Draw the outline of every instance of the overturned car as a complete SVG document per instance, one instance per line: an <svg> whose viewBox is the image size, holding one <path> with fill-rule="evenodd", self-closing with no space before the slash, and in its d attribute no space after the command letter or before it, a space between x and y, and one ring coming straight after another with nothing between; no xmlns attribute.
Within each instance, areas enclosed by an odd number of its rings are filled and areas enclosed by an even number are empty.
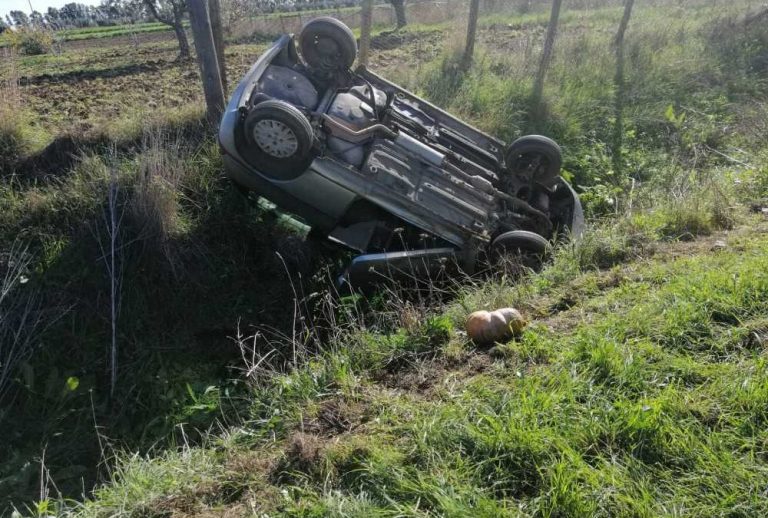
<svg viewBox="0 0 768 518"><path fill-rule="evenodd" d="M358 44L349 28L336 19L324 17L308 21L297 38L284 34L253 65L234 92L221 122L219 138L227 174L240 186L255 192L301 219L312 228L312 236L323 236L360 253L351 263L342 279L354 285L394 272L427 273L450 263L468 273L475 271L482 259L516 251L541 256L558 235L579 235L584 223L579 197L560 175L561 151L557 144L544 136L523 136L509 145L478 130L361 66L352 72Z"/></svg>

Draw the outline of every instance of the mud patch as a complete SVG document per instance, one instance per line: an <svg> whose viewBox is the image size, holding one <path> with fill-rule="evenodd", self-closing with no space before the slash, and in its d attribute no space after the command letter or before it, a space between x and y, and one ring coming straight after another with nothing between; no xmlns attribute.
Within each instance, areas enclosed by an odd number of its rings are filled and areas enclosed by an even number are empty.
<svg viewBox="0 0 768 518"><path fill-rule="evenodd" d="M116 47L129 48L144 44L151 44L170 41L175 42L176 40L174 32L169 28L168 30L152 32L137 33L133 35L127 34L116 36L96 38L89 38L77 40L72 40L64 42L62 46L62 50L67 51L74 51L96 47L100 48L111 47Z"/></svg>
<svg viewBox="0 0 768 518"><path fill-rule="evenodd" d="M162 60L151 60L144 63L101 69L82 71L78 70L54 74L45 73L37 76L23 76L18 79L21 86L39 85L53 83L77 83L85 80L106 79L149 72L155 72L176 66L177 62L170 62Z"/></svg>
<svg viewBox="0 0 768 518"><path fill-rule="evenodd" d="M354 430L362 423L362 409L358 406L346 402L346 401L333 399L322 403L316 415L312 417L305 417L302 423L302 428L304 432L313 434L318 436L331 437Z"/></svg>
<svg viewBox="0 0 768 518"><path fill-rule="evenodd" d="M384 376L382 376L380 380L386 387L399 389L414 392L423 392L429 389L434 385L445 377L446 371L443 364L436 362L431 362L424 364L419 364L408 370L396 372L389 372Z"/></svg>

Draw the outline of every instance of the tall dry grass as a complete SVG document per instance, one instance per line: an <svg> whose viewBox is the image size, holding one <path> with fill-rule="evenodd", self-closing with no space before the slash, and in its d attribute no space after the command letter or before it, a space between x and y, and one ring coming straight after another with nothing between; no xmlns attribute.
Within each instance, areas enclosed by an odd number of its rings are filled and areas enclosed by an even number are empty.
<svg viewBox="0 0 768 518"><path fill-rule="evenodd" d="M42 148L47 144L48 136L46 132L36 124L34 114L25 104L22 89L20 85L15 51L10 48L0 49L3 66L0 75L0 175L14 173L14 165L22 158Z"/></svg>
<svg viewBox="0 0 768 518"><path fill-rule="evenodd" d="M127 210L132 227L138 232L139 239L152 249L161 252L173 266L173 250L170 244L171 238L182 229L182 221L180 217L180 200L184 185L192 173L187 161L190 151L182 136L170 130L152 126L144 130L141 150L136 159L136 173Z"/></svg>
<svg viewBox="0 0 768 518"><path fill-rule="evenodd" d="M26 122L22 109L22 102L17 70L14 57L9 49L3 49L5 54L4 59L8 62L4 76L0 81L0 123L0 174L26 151L25 134L25 126Z"/></svg>

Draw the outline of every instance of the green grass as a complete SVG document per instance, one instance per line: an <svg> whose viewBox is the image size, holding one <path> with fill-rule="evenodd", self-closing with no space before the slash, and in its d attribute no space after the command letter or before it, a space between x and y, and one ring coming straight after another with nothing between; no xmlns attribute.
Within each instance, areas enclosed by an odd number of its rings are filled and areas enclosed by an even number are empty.
<svg viewBox="0 0 768 518"><path fill-rule="evenodd" d="M119 36L167 31L171 30L170 26L157 22L143 23L108 26L67 29L56 31L55 38L61 41L73 41L115 37ZM8 37L4 35L0 35L0 49L10 45L10 41Z"/></svg>
<svg viewBox="0 0 768 518"><path fill-rule="evenodd" d="M565 168L574 182L585 190L587 210L600 216L614 200L629 190L628 178L656 184L662 189L677 188L694 175L691 170L738 164L722 155L741 154L737 149L762 149L763 133L753 134L752 109L743 103L751 98L762 114L767 94L764 68L757 68L765 53L766 39L756 27L749 28L743 36L733 39L722 36L744 10L736 6L725 8L704 4L686 6L679 17L675 8L636 7L627 36L627 96L625 106L623 177L619 178L612 165L610 146L614 115L614 59L611 49L612 28L617 26L622 12L616 8L564 12L546 87L546 118L542 121L530 119L530 90L538 63L537 46L542 40L541 24L546 24L546 14L498 15L482 20L497 36L488 44L479 46L473 68L465 75L458 66L464 42L460 37L452 38L442 56L418 75L403 73L399 79L432 101L489 132L510 141L525 133L538 132L554 137L565 149ZM455 26L454 33L463 35L463 28ZM734 126L744 130L730 131Z"/></svg>
<svg viewBox="0 0 768 518"><path fill-rule="evenodd" d="M48 136L45 131L35 125L34 120L34 114L21 103L17 86L12 84L0 84L0 95L4 97L5 104L0 107L0 174L5 175L13 172L15 162L45 146Z"/></svg>
<svg viewBox="0 0 768 518"><path fill-rule="evenodd" d="M169 26L160 22L141 22L143 23L118 25L95 27L64 29L58 32L65 40L78 39L82 39L87 36L98 37L105 37L102 35L115 35L112 33L119 32L122 34L130 32L148 32L160 30L170 30Z"/></svg>
<svg viewBox="0 0 768 518"><path fill-rule="evenodd" d="M68 494L77 494L81 476L93 481L101 453L93 419L109 428L109 435L127 448L146 450L152 445L199 440L200 434L226 408L241 405L234 399L244 388L242 381L232 380L227 368L240 354L228 335L234 332L228 314L244 314L243 327L259 322L283 328L292 302L289 292L277 283L270 285L263 279L285 278L284 270L272 251L289 232L272 213L249 204L220 176L218 148L198 118L151 128L130 140L131 127L120 130L111 142L102 140L85 148L84 155L66 175L32 181L22 176L8 181L0 190L0 240L9 244L18 239L27 244L33 260L28 286L40 292L47 324L41 346L23 367L24 377L16 382L16 403L5 408L0 416L4 441L0 448L4 461L0 487L4 503L25 501L36 469L30 461L43 440L51 473ZM109 321L109 299L101 298L111 286L102 251L108 242L106 211L108 194L114 177L120 223L118 263L124 283L120 291L120 336L120 378L134 380L122 386L118 401L133 401L129 405L111 404L103 386L109 338L104 322ZM190 361L180 361L179 353L193 347L203 355L183 353ZM64 390L70 377L79 380L75 390ZM261 291L249 288L263 283ZM210 302L220 308L212 312Z"/></svg>
<svg viewBox="0 0 768 518"><path fill-rule="evenodd" d="M489 356L487 351L478 351L460 335L464 299L445 309L451 317L428 317L426 326L389 335L353 334L290 374L276 375L252 393L252 409L242 428L226 438L226 447L193 448L149 458L127 457L118 464L110 484L97 491L94 500L68 510L78 516L169 512L183 508L192 513L231 507L282 516L406 515L539 516L656 516L672 512L682 515L761 515L768 511L762 492L768 480L768 464L762 453L768 364L754 334L765 337L768 293L768 239L762 234L742 232L729 238L730 249L673 261L647 260L628 264L615 272L618 279L594 289L595 273L580 274L559 285L546 284L551 268L517 286L497 285L497 290L519 306L546 307L553 293L586 290L590 296L563 313L535 319L524 335L498 348L479 374L471 365ZM404 353L410 359L391 372L400 377L435 368L427 388L386 389L378 381ZM337 432L302 432L331 408L350 424ZM243 459L258 459L259 471L253 474Z"/></svg>

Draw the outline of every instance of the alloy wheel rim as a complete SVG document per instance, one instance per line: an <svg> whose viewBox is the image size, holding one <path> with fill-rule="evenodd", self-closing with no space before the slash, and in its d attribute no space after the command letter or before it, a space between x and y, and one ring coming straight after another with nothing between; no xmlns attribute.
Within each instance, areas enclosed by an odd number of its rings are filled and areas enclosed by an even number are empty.
<svg viewBox="0 0 768 518"><path fill-rule="evenodd" d="M278 158L286 158L295 154L298 149L298 140L294 131L285 124L279 121L272 119L264 119L259 121L254 125L253 132L253 138L256 143L263 151L271 156Z"/></svg>

